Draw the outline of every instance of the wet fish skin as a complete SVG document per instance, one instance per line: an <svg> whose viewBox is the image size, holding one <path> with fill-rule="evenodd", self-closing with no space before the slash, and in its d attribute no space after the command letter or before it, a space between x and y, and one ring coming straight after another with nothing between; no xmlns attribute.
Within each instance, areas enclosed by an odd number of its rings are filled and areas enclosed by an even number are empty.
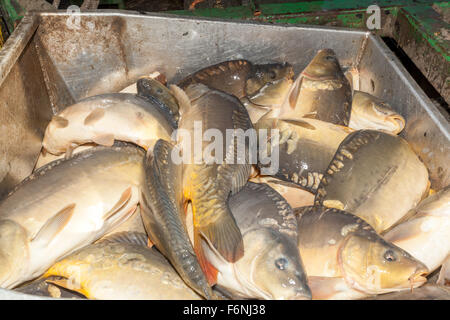
<svg viewBox="0 0 450 320"><path fill-rule="evenodd" d="M379 130L393 134L397 134L401 132L405 126L406 122L404 118L399 113L395 112L389 104L365 92L354 90L353 94L351 115L349 125L349 127L356 130L369 129Z"/></svg>
<svg viewBox="0 0 450 320"><path fill-rule="evenodd" d="M276 119L263 117L256 123L255 128L258 130L266 130L275 129L279 130L279 167L278 171L274 176L279 179L293 183L308 191L315 193L323 176L326 171L328 166L340 144L353 130L349 128L318 120L305 118L297 120L285 119ZM272 149L277 146L268 136L268 143ZM259 166L263 166L260 162Z"/></svg>
<svg viewBox="0 0 450 320"><path fill-rule="evenodd" d="M447 187L431 195L423 200L407 214L409 218L393 227L383 235L386 240L391 242L408 252L427 266L431 273L444 263L445 259L450 253L450 186Z"/></svg>
<svg viewBox="0 0 450 320"><path fill-rule="evenodd" d="M176 128L180 116L178 103L176 99L173 95L168 88L159 81L150 77L144 77L139 79L136 83L138 97L139 96L149 100L152 103L160 107L163 113L167 113L174 119L171 119L172 126Z"/></svg>
<svg viewBox="0 0 450 320"><path fill-rule="evenodd" d="M284 102L280 108L274 112L273 117L280 118L298 119L303 117L307 117L336 124L347 126L350 120L352 105L352 90L349 81L345 76L341 68L335 52L330 49L321 49L294 82Z"/></svg>
<svg viewBox="0 0 450 320"><path fill-rule="evenodd" d="M209 275L207 268L203 262L199 237L207 238L228 262L237 261L243 254L242 236L227 205L228 196L237 192L244 186L251 174L251 165L249 161L249 144L238 141L233 150L226 145L227 129L232 130L241 129L245 131L253 128L247 112L237 98L217 90L213 90L202 84L194 84L187 87L185 91L192 105L185 107L178 128L190 133L190 140L185 141L183 136L179 136L177 142L182 153L193 150L188 161L183 164L183 194L185 203L192 202L194 217L194 248L205 273ZM205 158L199 161L194 158L195 148L193 139L196 123L201 123L203 132L211 128L219 131L224 138L222 142L223 157L214 156L217 161L207 162ZM202 140L202 154L210 143ZM236 154L241 146L244 154ZM229 163L232 158L234 163ZM240 159L243 163L237 163Z"/></svg>
<svg viewBox="0 0 450 320"><path fill-rule="evenodd" d="M268 107L277 104L281 104L291 84L294 75L293 68L290 64L286 63L258 64L253 64L247 60L233 60L222 62L202 69L187 77L178 83L179 88L186 89L190 84L201 83L213 89L220 90L237 97L245 104L244 101L250 104L250 107Z"/></svg>
<svg viewBox="0 0 450 320"><path fill-rule="evenodd" d="M223 91L233 95L239 98L245 97L245 85L247 80L252 69L252 63L247 60L232 60L219 63L202 69L186 77L177 84L181 89L185 90L190 84L201 83L208 86L208 87Z"/></svg>
<svg viewBox="0 0 450 320"><path fill-rule="evenodd" d="M291 208L281 195L267 185L248 182L240 192L231 196L228 203L243 236L245 250L243 258L234 263L228 263L204 241L205 252L207 257L218 271L217 280L217 285L225 288L240 298L261 299L311 299L311 293L307 283L306 276L296 243L297 239L297 226L295 217Z"/></svg>
<svg viewBox="0 0 450 320"><path fill-rule="evenodd" d="M289 182L269 176L259 176L249 180L249 182L257 183L261 184L264 183L275 190L277 192L287 201L289 205L293 208L312 205L314 204L314 194L311 193L302 189L297 185L293 183Z"/></svg>
<svg viewBox="0 0 450 320"><path fill-rule="evenodd" d="M66 108L52 118L46 129L42 144L46 151L56 155L67 153L79 145L92 142L106 146L111 146L115 140L120 140L134 143L146 149L151 148L159 138L170 139L172 132L175 128L171 122L171 116L162 111L157 105L136 95L124 93L109 93L86 98Z"/></svg>
<svg viewBox="0 0 450 320"><path fill-rule="evenodd" d="M115 233L125 232L130 233L146 233L144 225L142 220L141 211L140 205L138 205L134 213L125 221L116 227L112 229L102 237L99 241L104 238L109 236Z"/></svg>
<svg viewBox="0 0 450 320"><path fill-rule="evenodd" d="M45 151L46 150L41 150L41 152L36 162L33 172L51 162L56 160L65 158L66 156L65 154L57 155L55 155ZM93 147L97 145L93 143L89 144L89 143L80 146L74 149L73 150L71 155L73 155L82 151L84 151Z"/></svg>
<svg viewBox="0 0 450 320"><path fill-rule="evenodd" d="M182 166L171 162L171 156L174 146L167 141L159 140L155 145L153 152L148 152L144 162L144 185L140 194L141 213L144 226L150 239L171 263L185 282L198 293L208 299L215 298L200 266L189 239L184 223L184 211L182 201Z"/></svg>
<svg viewBox="0 0 450 320"><path fill-rule="evenodd" d="M45 276L62 276L69 281L51 281L54 283L81 293L90 299L131 299L135 300L148 299L182 299L197 300L201 299L196 293L185 284L167 260L156 249L125 241L128 233L116 233L96 243L85 247L59 261L48 269ZM148 239L145 234L138 234L132 238L141 236L144 240ZM114 239L115 235L119 236L118 240Z"/></svg>
<svg viewBox="0 0 450 320"><path fill-rule="evenodd" d="M247 79L245 87L245 97L248 98L251 103L262 106L273 106L281 103L293 82L294 73L293 68L289 63L272 63L270 64L256 64L252 66L252 70L250 75Z"/></svg>
<svg viewBox="0 0 450 320"><path fill-rule="evenodd" d="M360 130L352 133L343 140L329 165L321 181L316 195L315 204L341 209L352 213L364 219L378 232L386 230L398 221L421 200L429 185L427 169L404 139L398 136L374 130Z"/></svg>
<svg viewBox="0 0 450 320"><path fill-rule="evenodd" d="M104 234L124 221L134 212L139 201L139 192L143 168L142 161L145 153L142 149L127 143L117 143L112 147L97 147L81 152L66 160L57 160L39 169L21 183L5 198L0 203L0 229L2 229L0 241L0 287L11 288L40 275L54 262L61 257L100 238Z"/></svg>
<svg viewBox="0 0 450 320"><path fill-rule="evenodd" d="M429 272L425 265L400 248L384 240L368 223L354 215L338 209L314 206L293 209L298 216L298 243L300 254L310 281L317 277L326 285L328 280L335 285L340 281L339 287L332 287L325 285L310 284L314 297L333 296L333 290L338 290L342 293L355 290L366 295L378 294L402 290L419 286L426 282L425 274Z"/></svg>

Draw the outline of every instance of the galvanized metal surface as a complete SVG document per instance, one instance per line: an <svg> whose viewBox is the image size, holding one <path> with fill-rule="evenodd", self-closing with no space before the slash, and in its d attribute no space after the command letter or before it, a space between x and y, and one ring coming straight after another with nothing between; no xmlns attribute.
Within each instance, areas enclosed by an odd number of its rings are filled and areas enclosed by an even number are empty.
<svg viewBox="0 0 450 320"><path fill-rule="evenodd" d="M438 94L442 96L446 102L450 104L450 38L449 34L450 26L450 4L446 1L436 1L420 0L416 1L400 0L382 0L375 3L371 0L301 1L293 1L291 2L270 0L264 1L250 1L249 6L234 7L222 9L217 8L205 9L172 11L173 13L194 16L242 19L275 23L284 23L335 26L354 28L361 30L368 30L366 22L373 12L367 10L369 6L375 4L380 7L381 29L370 30L379 35L393 38L426 77L433 86Z"/></svg>
<svg viewBox="0 0 450 320"><path fill-rule="evenodd" d="M152 14L144 15L131 12L106 10L93 13L82 13L78 24L74 17L62 12L54 13L42 13L26 17L0 53L0 116L2 123L0 146L2 154L0 191L6 192L17 182L26 177L31 171L39 151L44 128L51 116L51 111L56 112L82 98L92 95L120 90L141 76L157 70L165 74L172 83L205 66L229 59L248 59L256 63L290 61L297 73L307 65L319 48L334 48L342 65L358 67L360 74L359 88L386 100L407 119L407 125L403 135L411 144L430 170L433 188L438 189L450 183L449 155L450 143L450 125L414 81L398 60L378 37L366 32L344 29L286 25L274 25L252 22L235 22ZM36 18L39 25L36 32L34 22Z"/></svg>
<svg viewBox="0 0 450 320"><path fill-rule="evenodd" d="M38 17L26 17L17 31L9 38L4 47L0 52L0 91L0 117L1 121L0 132L0 196L2 196L25 177L30 174L40 149L40 144L46 125L51 118L51 111L43 77L35 46L35 40L31 38L37 25Z"/></svg>

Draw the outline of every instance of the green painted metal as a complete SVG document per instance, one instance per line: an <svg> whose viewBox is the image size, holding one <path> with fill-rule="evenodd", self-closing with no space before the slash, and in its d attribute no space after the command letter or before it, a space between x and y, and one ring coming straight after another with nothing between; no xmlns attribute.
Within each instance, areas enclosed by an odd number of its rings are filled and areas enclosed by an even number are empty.
<svg viewBox="0 0 450 320"><path fill-rule="evenodd" d="M23 14L24 14L23 10L18 3L13 0L0 0L0 9L4 20L6 24L8 34L12 33L18 21L19 21L23 18Z"/></svg>
<svg viewBox="0 0 450 320"><path fill-rule="evenodd" d="M411 34L416 42L427 41L431 47L432 47L437 51L444 56L447 61L450 61L450 41L446 38L445 33L450 31L450 24L441 19L439 14L432 7L426 6L413 6L402 8L405 13L405 16L408 20L413 30ZM449 8L446 2L447 7L443 6L443 8Z"/></svg>
<svg viewBox="0 0 450 320"><path fill-rule="evenodd" d="M315 13L331 11L365 9L371 5L375 4L382 8L387 7L393 7L417 5L430 5L443 1L427 0L364 0L327 0L323 1L306 1L266 4L257 5L257 1L250 1L249 6L231 7L222 9L218 8L191 10L185 10L171 11L171 13L194 16L200 16L220 18L229 18L246 19L255 17L255 10L259 16L284 15L292 14L296 15L300 13Z"/></svg>

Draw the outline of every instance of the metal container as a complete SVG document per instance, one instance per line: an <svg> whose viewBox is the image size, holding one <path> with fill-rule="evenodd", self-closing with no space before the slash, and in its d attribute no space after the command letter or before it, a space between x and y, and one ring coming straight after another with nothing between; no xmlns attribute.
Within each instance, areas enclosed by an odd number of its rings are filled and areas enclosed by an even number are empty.
<svg viewBox="0 0 450 320"><path fill-rule="evenodd" d="M205 66L231 59L248 59L255 63L263 63L289 61L297 73L303 69L320 48L334 48L342 65L356 68L359 72L358 88L384 99L406 118L407 124L402 134L407 139L429 169L433 188L438 189L449 184L450 178L449 156L450 142L450 126L448 121L433 104L414 81L395 56L385 45L379 37L363 31L315 26L273 25L255 22L241 22L182 17L159 14L140 14L128 11L103 10L72 15L65 12L39 13L27 14L0 52L0 154L0 193L5 194L16 184L29 175L39 154L45 127L53 114L80 99L92 95L117 91L135 81L140 76L157 70L165 74L171 83Z"/></svg>

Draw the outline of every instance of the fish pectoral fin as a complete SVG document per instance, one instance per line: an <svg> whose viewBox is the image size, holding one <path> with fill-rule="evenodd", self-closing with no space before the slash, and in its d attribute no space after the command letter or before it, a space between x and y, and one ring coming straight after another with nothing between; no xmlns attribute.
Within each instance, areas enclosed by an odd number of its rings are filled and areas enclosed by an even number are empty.
<svg viewBox="0 0 450 320"><path fill-rule="evenodd" d="M102 118L103 118L106 112L105 109L101 108L95 108L94 110L90 112L88 116L86 117L84 121L84 125L92 125L98 121Z"/></svg>
<svg viewBox="0 0 450 320"><path fill-rule="evenodd" d="M73 151L74 150L76 146L72 145L70 145L66 150L65 154L64 159L66 159L66 160L72 157Z"/></svg>
<svg viewBox="0 0 450 320"><path fill-rule="evenodd" d="M114 206L109 211L104 214L103 218L104 220L108 220L110 218L122 209L130 199L132 195L132 187L130 186L123 192L120 198Z"/></svg>
<svg viewBox="0 0 450 320"><path fill-rule="evenodd" d="M303 78L304 77L300 76L301 78L298 80L294 82L291 92L289 94L288 100L290 109L295 109L298 100L300 95L300 92Z"/></svg>
<svg viewBox="0 0 450 320"><path fill-rule="evenodd" d="M209 286L212 286L216 284L218 271L207 259L204 254L204 252L202 246L202 241L201 237L199 233L195 232L194 237L194 250L198 260L200 266L207 280Z"/></svg>
<svg viewBox="0 0 450 320"><path fill-rule="evenodd" d="M67 225L73 214L76 204L72 203L65 207L61 210L55 215L47 220L46 222L37 233L35 237L31 241L42 242L44 246L48 245L64 228Z"/></svg>
<svg viewBox="0 0 450 320"><path fill-rule="evenodd" d="M81 294L87 298L89 298L89 294L88 293L79 283L75 283L73 279L68 279L64 278L62 279L49 279L45 280L45 282L73 291L74 291Z"/></svg>
<svg viewBox="0 0 450 320"><path fill-rule="evenodd" d="M316 130L316 127L315 127L306 121L297 119L280 119L280 120L293 125L302 127L303 128L311 130Z"/></svg>
<svg viewBox="0 0 450 320"><path fill-rule="evenodd" d="M68 126L69 122L70 121L61 116L56 115L52 118L51 122L58 128L64 128Z"/></svg>
<svg viewBox="0 0 450 320"><path fill-rule="evenodd" d="M219 214L218 219L208 225L197 228L196 232L198 232L211 243L224 258L227 262L235 262L243 256L244 252L243 240L242 235L231 213L224 212Z"/></svg>
<svg viewBox="0 0 450 320"><path fill-rule="evenodd" d="M97 135L92 138L92 141L99 145L111 147L114 143L114 135L112 134L99 134L101 135Z"/></svg>

